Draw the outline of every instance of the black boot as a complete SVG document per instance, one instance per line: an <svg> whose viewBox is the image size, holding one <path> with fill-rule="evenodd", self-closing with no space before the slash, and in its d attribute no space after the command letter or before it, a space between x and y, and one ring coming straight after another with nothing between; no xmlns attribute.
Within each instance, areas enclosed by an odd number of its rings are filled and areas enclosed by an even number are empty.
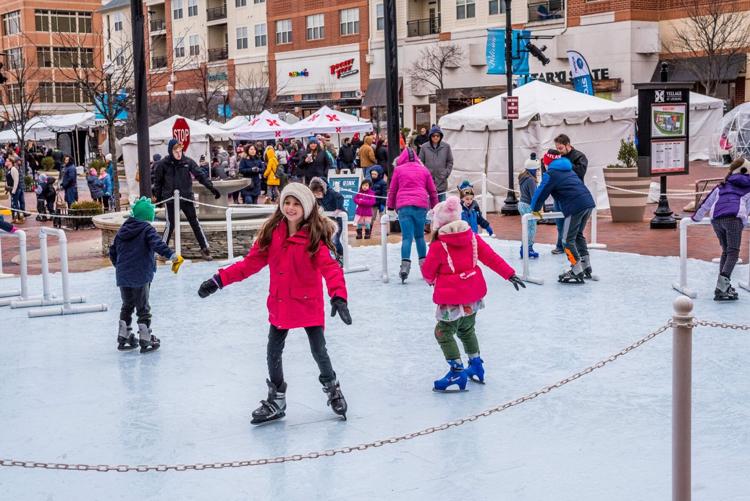
<svg viewBox="0 0 750 501"><path fill-rule="evenodd" d="M356 239L362 239L362 233L363 229L360 227L359 226L356 230Z"/></svg>
<svg viewBox="0 0 750 501"><path fill-rule="evenodd" d="M138 341L133 333L131 328L127 325L125 321L121 320L119 322L118 336L117 341L118 341L118 345L117 349L120 351L126 351L131 350L138 347L139 345Z"/></svg>
<svg viewBox="0 0 750 501"><path fill-rule="evenodd" d="M370 239L371 237L371 228L366 228L365 231L364 235L364 239Z"/></svg>
<svg viewBox="0 0 750 501"><path fill-rule="evenodd" d="M279 419L285 416L286 403L285 396L287 385L284 381L278 388L269 380L266 380L268 387L268 396L266 400L260 400L261 406L252 412L252 419L251 424L260 424Z"/></svg>
<svg viewBox="0 0 750 501"><path fill-rule="evenodd" d="M213 258L212 257L208 248L202 248L200 252L202 257L205 261L212 261Z"/></svg>
<svg viewBox="0 0 750 501"><path fill-rule="evenodd" d="M342 416L346 421L347 403L340 389L340 383L336 380L327 382L323 383L323 390L328 396L327 405L331 406L333 411L338 415Z"/></svg>

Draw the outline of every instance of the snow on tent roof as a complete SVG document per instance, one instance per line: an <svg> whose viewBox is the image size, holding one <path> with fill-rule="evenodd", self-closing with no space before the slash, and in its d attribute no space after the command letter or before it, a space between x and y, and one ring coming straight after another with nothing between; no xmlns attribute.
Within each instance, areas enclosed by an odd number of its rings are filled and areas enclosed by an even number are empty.
<svg viewBox="0 0 750 501"><path fill-rule="evenodd" d="M319 110L302 120L290 126L285 132L284 137L301 137L309 135L327 133L332 134L339 133L346 134L358 132L360 133L369 132L373 130L371 122L361 120L357 117L340 111L331 109L327 106L323 106Z"/></svg>
<svg viewBox="0 0 750 501"><path fill-rule="evenodd" d="M57 132L68 132L78 128L84 129L85 128L95 127L96 125L94 113L90 112L81 112L77 113L44 116L40 117L46 126L51 130Z"/></svg>
<svg viewBox="0 0 750 501"><path fill-rule="evenodd" d="M149 127L149 139L152 144L158 144L169 141L172 137L172 127L175 121L179 118L184 118L189 125L191 138L195 138L201 140L209 136L220 139L229 138L231 133L201 122L175 115ZM137 144L137 133L119 140L119 145L133 144Z"/></svg>
<svg viewBox="0 0 750 501"><path fill-rule="evenodd" d="M586 122L604 122L608 120L632 119L636 115L633 107L548 84L540 81L533 81L514 90L513 96L519 96L519 119L515 121L515 128L527 126L536 116L543 126L552 126L565 124L580 124ZM507 129L507 120L501 118L501 98L507 94L504 93L472 106L444 116L439 121L440 127L449 130L461 130L478 131Z"/></svg>
<svg viewBox="0 0 750 501"><path fill-rule="evenodd" d="M724 104L723 100L709 96L693 92L690 92L690 109L693 110L723 108ZM638 96L636 95L622 101L621 104L625 104L633 106L637 108L638 102Z"/></svg>

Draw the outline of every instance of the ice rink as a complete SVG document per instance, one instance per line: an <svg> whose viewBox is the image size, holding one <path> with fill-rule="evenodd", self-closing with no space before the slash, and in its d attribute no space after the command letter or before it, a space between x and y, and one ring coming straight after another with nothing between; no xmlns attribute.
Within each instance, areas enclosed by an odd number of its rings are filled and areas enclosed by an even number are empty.
<svg viewBox="0 0 750 501"><path fill-rule="evenodd" d="M390 246L391 283L380 281L380 250L376 246L352 250L352 265L370 265L370 271L346 275L354 324L348 328L337 318L327 321L328 349L349 405L349 421L343 422L327 406L303 330L289 333L284 361L288 390L286 419L260 427L250 425L250 413L266 395L267 271L201 301L196 288L220 266L216 263L186 263L177 277L161 265L151 289L154 333L163 341L159 352L117 352L115 335L120 302L112 268L72 276L71 292L111 305L107 313L28 319L27 310L0 308L0 459L97 464L182 464L255 459L349 446L411 432L481 411L543 387L611 355L666 323L672 314L679 260L593 250L592 263L601 281L580 286L555 283L564 261L541 245L542 259L532 263L533 275L545 277L547 283L518 291L485 268L490 293L476 323L488 384L470 384L468 393L442 394L431 392L432 382L448 370L433 335L434 305L416 266L406 286L397 281L398 246ZM204 500L436 500L440 499L589 501L668 500L671 496L671 329L608 366L539 398L474 422L395 445L306 461L214 471L151 473L98 473L0 467L1 500ZM693 500L750 500L750 363L750 332L702 328L695 331L693 361ZM740 290L740 302L717 304L712 299L718 264L690 261L690 286L698 291L694 313L700 319L750 324L750 293ZM521 273L517 242L489 241ZM30 278L31 293L41 291L41 278ZM737 267L734 282L747 277L747 266ZM17 286L9 280L0 280L0 290Z"/></svg>

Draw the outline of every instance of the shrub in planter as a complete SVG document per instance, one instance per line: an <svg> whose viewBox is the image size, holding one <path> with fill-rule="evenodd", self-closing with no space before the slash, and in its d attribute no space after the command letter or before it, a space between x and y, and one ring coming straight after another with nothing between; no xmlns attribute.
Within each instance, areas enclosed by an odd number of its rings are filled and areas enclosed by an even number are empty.
<svg viewBox="0 0 750 501"><path fill-rule="evenodd" d="M622 163L608 166L603 169L613 222L642 222L648 197L650 182L650 177L642 178L638 176L637 160L638 156L637 150L633 142L622 140L617 158Z"/></svg>
<svg viewBox="0 0 750 501"><path fill-rule="evenodd" d="M97 215L103 214L104 211L101 205L97 202L89 200L84 201L74 202L68 210L68 215L77 217L73 218L67 218L65 225L72 228L78 229L82 226L93 226L92 218ZM89 216L87 217L78 217L80 216Z"/></svg>
<svg viewBox="0 0 750 501"><path fill-rule="evenodd" d="M99 172L101 168L107 167L106 166L106 162L103 160L96 159L91 161L88 165L88 169L93 168L94 168Z"/></svg>
<svg viewBox="0 0 750 501"><path fill-rule="evenodd" d="M47 171L51 171L55 169L55 163L54 159L50 156L46 156L42 158L41 162L42 170Z"/></svg>
<svg viewBox="0 0 750 501"><path fill-rule="evenodd" d="M26 192L30 192L34 191L35 185L34 178L31 176L27 175L25 176L24 177L24 191Z"/></svg>

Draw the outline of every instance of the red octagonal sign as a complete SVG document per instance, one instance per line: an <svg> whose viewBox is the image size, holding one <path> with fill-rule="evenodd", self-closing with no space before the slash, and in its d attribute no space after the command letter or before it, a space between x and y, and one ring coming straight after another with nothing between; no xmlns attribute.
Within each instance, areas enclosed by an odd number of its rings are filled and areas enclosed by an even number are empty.
<svg viewBox="0 0 750 501"><path fill-rule="evenodd" d="M183 150L186 151L190 143L190 130L189 126L187 122L184 118L178 118L175 122L172 128L172 134L173 138L178 140L183 146Z"/></svg>

